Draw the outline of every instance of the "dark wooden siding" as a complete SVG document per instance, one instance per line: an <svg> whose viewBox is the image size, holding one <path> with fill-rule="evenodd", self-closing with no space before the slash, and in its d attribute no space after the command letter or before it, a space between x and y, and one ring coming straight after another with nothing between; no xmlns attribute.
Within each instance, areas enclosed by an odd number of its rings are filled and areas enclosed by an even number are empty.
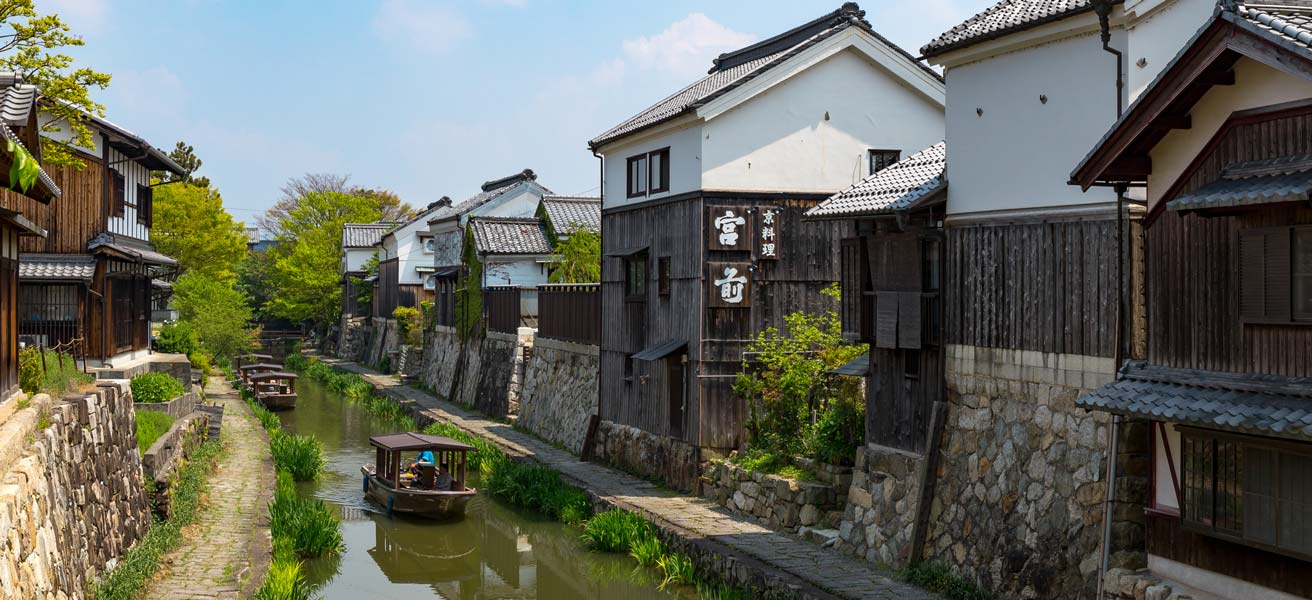
<svg viewBox="0 0 1312 600"><path fill-rule="evenodd" d="M1178 517L1149 513L1148 519L1146 552L1182 563L1302 597L1312 597L1312 570L1305 561L1241 544L1219 539L1184 529Z"/></svg>
<svg viewBox="0 0 1312 600"><path fill-rule="evenodd" d="M539 327L537 336L557 339L592 345L598 345L600 338L600 286L596 284L552 284L538 286L539 300Z"/></svg>
<svg viewBox="0 0 1312 600"><path fill-rule="evenodd" d="M669 340L687 341L690 363L700 357L698 316L702 305L702 202L699 197L603 215L603 254L601 290L600 417L661 435L671 435L669 398L661 365L637 360L630 378L625 377L626 358L649 346ZM627 302L624 297L624 252L646 247L649 261L646 302ZM684 387L689 409L685 413L682 440L695 440L697 411L694 377L689 377ZM670 258L670 292L666 297L659 294L655 266L660 257Z"/></svg>
<svg viewBox="0 0 1312 600"><path fill-rule="evenodd" d="M4 400L8 392L18 385L17 292L18 283L17 276L17 230L7 223L0 222L0 401Z"/></svg>
<svg viewBox="0 0 1312 600"><path fill-rule="evenodd" d="M1146 229L1146 287L1149 331L1148 356L1150 362L1172 367L1312 377L1312 325L1242 324L1239 315L1238 247L1240 231L1245 229L1312 223L1312 210L1303 205L1273 205L1241 214L1213 216L1182 214L1156 206ZM1228 124L1208 145L1162 201L1168 200L1214 181L1231 163L1312 153L1312 115L1279 113L1273 116L1245 118Z"/></svg>
<svg viewBox="0 0 1312 600"><path fill-rule="evenodd" d="M80 154L86 166L81 170L67 166L45 167L61 190L62 195L47 205L8 190L0 190L0 206L16 210L49 233L46 238L31 236L22 238L20 242L21 251L27 253L86 253L88 240L107 228L106 209L103 202L103 184L104 170L99 160Z"/></svg>
<svg viewBox="0 0 1312 600"><path fill-rule="evenodd" d="M397 259L391 259L379 263L378 293L375 300L374 315L386 318L391 318L392 313L399 304L400 287L399 282L399 263Z"/></svg>
<svg viewBox="0 0 1312 600"><path fill-rule="evenodd" d="M1113 356L1117 307L1116 224L1114 217L1100 220L1072 220L951 226L947 230L947 249L944 318L944 329L948 343L1104 357ZM1138 225L1131 224L1131 240Z"/></svg>

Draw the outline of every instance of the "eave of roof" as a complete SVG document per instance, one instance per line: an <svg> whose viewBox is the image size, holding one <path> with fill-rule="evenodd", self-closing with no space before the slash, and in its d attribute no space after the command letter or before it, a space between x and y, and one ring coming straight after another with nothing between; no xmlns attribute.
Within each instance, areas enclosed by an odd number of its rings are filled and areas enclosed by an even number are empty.
<svg viewBox="0 0 1312 600"><path fill-rule="evenodd" d="M1013 5L1024 3L1028 5L1045 4L1050 0L1003 0L980 12L940 35L920 49L923 58L930 58L1007 36L1092 11L1092 5L1085 0L1072 0L1073 6L1034 18L1021 20L1009 25L949 41L944 40L959 30L967 30L996 13L1000 9ZM1124 0L1116 0L1117 4Z"/></svg>
<svg viewBox="0 0 1312 600"><path fill-rule="evenodd" d="M939 142L873 174L847 189L832 196L806 212L804 218L811 220L853 218L857 217L886 215L918 209L928 201L938 198L948 185L945 175L946 155L945 142Z"/></svg>

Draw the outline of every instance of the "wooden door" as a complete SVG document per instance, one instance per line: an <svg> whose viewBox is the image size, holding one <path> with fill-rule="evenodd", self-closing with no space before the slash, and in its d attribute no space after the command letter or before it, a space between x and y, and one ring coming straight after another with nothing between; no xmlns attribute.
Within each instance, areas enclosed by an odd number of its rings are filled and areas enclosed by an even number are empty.
<svg viewBox="0 0 1312 600"><path fill-rule="evenodd" d="M669 435L677 439L683 439L685 434L686 410L687 410L685 373L687 365L686 353L680 353L669 356L666 361L667 375L666 379L669 408L668 412L669 420Z"/></svg>

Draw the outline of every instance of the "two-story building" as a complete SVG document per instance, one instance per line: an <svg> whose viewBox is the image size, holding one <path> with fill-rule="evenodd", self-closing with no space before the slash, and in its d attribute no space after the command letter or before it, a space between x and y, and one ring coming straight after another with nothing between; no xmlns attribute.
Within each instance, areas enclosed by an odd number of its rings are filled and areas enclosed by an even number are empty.
<svg viewBox="0 0 1312 600"><path fill-rule="evenodd" d="M149 352L153 296L167 293L167 287L154 282L171 277L177 261L155 251L149 239L153 216L151 171L165 171L181 175L184 171L169 156L139 136L101 117L87 116L86 121L95 134L93 147L73 147L74 154L84 162L84 168L62 167L52 169L52 178L65 192L58 203L48 205L13 194L5 194L3 202L24 213L36 226L48 231L48 236L24 238L20 242L18 309L19 333L28 343L48 346L63 345L76 355L101 365L138 358ZM68 138L67 130L41 133L56 139Z"/></svg>
<svg viewBox="0 0 1312 600"><path fill-rule="evenodd" d="M870 173L943 139L943 83L937 74L874 31L855 2L753 45L718 56L706 76L591 140L590 148L602 158L602 220L603 240L599 458L661 478L677 486L692 487L700 462L741 446L746 408L730 389L750 341L767 327L780 327L789 312L832 308L821 290L839 278L837 241L849 228L843 223L802 221L803 212ZM654 448L659 451L610 457L610 446ZM609 435L634 439L634 444L605 444Z"/></svg>
<svg viewBox="0 0 1312 600"><path fill-rule="evenodd" d="M1145 528L1129 542L1147 558L1144 572L1112 571L1103 581L1109 597L1133 597L1135 586L1166 596L1285 599L1312 597L1312 329L1312 53L1312 6L1305 2L1274 0L1257 4L1225 2L1096 144L1071 177L1085 190L1100 186L1142 186L1146 193L1143 254L1146 348L1118 370L1116 380L1077 400L1075 405L1137 424L1137 440L1119 440L1122 445L1141 450L1129 463L1147 466L1118 474L1107 513L1113 516L1108 544L1115 547L1119 534L1147 519Z"/></svg>
<svg viewBox="0 0 1312 600"><path fill-rule="evenodd" d="M21 77L13 73L0 73L0 103L8 109L0 113L0 136L5 142L5 148L0 151L0 187L7 190L0 198L0 403L19 392L18 358L19 348L18 304L20 238L45 236L48 232L33 223L24 213L24 207L14 201L21 196L39 205L47 206L61 194L61 190L46 171L39 166L41 154L36 102L39 91L35 86L23 83ZM15 161L32 161L36 179L27 182L10 180L10 170Z"/></svg>
<svg viewBox="0 0 1312 600"><path fill-rule="evenodd" d="M376 298L374 304L374 317L390 318L397 307L419 307L421 303L432 300L434 288L434 266L435 244L428 225L429 220L440 217L451 211L451 199L445 196L430 204L414 218L385 231L374 246L379 263Z"/></svg>
<svg viewBox="0 0 1312 600"><path fill-rule="evenodd" d="M343 292L343 319L371 316L372 312L357 299L367 294L372 296L373 286L371 281L366 292L360 289L364 279L372 276L367 270L370 260L377 257L377 246L386 232L397 225L393 223L381 222L379 223L348 223L343 226L342 255L339 270Z"/></svg>

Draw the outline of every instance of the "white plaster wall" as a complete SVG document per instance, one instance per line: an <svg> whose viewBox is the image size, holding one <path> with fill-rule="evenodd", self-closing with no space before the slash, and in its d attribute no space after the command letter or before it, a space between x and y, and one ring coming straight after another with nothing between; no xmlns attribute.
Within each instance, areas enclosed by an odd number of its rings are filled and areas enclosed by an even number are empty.
<svg viewBox="0 0 1312 600"><path fill-rule="evenodd" d="M375 254L375 248L346 248L344 252L343 269L341 273L362 271L366 262Z"/></svg>
<svg viewBox="0 0 1312 600"><path fill-rule="evenodd" d="M433 254L424 252L419 232L429 233L428 220L432 211L428 211L417 218L384 236L383 243L386 255L380 256L380 260L395 257L399 258L398 273L398 285L419 285L423 283L423 278L416 269L421 266L434 267Z"/></svg>
<svg viewBox="0 0 1312 600"><path fill-rule="evenodd" d="M628 141L622 145L604 148L603 208L609 208L703 189L702 174L702 153L700 140L701 126L694 124L656 135ZM670 183L668 192L627 200L627 184L626 173L628 157L660 149L670 147Z"/></svg>
<svg viewBox="0 0 1312 600"><path fill-rule="evenodd" d="M461 224L467 224L469 216L522 217L533 217L545 191L543 187L534 183L529 184L522 184L487 203L461 216Z"/></svg>
<svg viewBox="0 0 1312 600"><path fill-rule="evenodd" d="M1179 508L1174 489L1175 484L1171 474L1171 464L1175 465L1177 479L1180 475L1181 457L1182 449L1180 435L1174 424L1166 422L1165 427L1166 433L1165 440L1158 431L1154 438L1154 498L1156 505L1160 507ZM1168 447L1170 455L1170 463L1167 457Z"/></svg>
<svg viewBox="0 0 1312 600"><path fill-rule="evenodd" d="M1241 110L1312 98L1312 83L1289 75L1247 58L1241 58L1234 68L1237 83L1232 86L1214 86L1192 109L1192 128L1188 130L1173 130L1151 151L1152 171L1149 177L1147 193L1150 208L1156 204L1232 113Z"/></svg>
<svg viewBox="0 0 1312 600"><path fill-rule="evenodd" d="M110 232L139 240L148 241L150 232L145 225L138 223L137 195L137 185L148 186L150 182L150 174L148 169L139 163L132 160L110 147L108 151L111 170L116 171L125 178L125 202L124 213L122 217L111 216L108 220L108 228Z"/></svg>
<svg viewBox="0 0 1312 600"><path fill-rule="evenodd" d="M538 258L534 257L485 257L484 280L485 286L535 286L547 283L547 276L545 264L538 262Z"/></svg>
<svg viewBox="0 0 1312 600"><path fill-rule="evenodd" d="M703 127L702 150L703 161L702 188L709 190L755 191L837 192L868 175L868 149L899 149L905 157L944 139L944 116L940 106L904 85L883 68L856 51L847 48L732 109L707 121Z"/></svg>
<svg viewBox="0 0 1312 600"><path fill-rule="evenodd" d="M1096 31L975 62L949 67L945 74L948 92L947 115L948 213L962 213L1071 205L1114 201L1111 190L1094 189L1083 194L1078 187L1067 185L1071 171L1115 120L1115 61L1102 47ZM1113 45L1125 48L1124 31L1114 32Z"/></svg>
<svg viewBox="0 0 1312 600"><path fill-rule="evenodd" d="M1127 91L1132 102L1176 55L1184 45L1211 17L1216 6L1216 0L1129 0L1124 6L1128 20L1129 51L1127 55ZM1142 68L1137 64L1141 59L1146 62Z"/></svg>

